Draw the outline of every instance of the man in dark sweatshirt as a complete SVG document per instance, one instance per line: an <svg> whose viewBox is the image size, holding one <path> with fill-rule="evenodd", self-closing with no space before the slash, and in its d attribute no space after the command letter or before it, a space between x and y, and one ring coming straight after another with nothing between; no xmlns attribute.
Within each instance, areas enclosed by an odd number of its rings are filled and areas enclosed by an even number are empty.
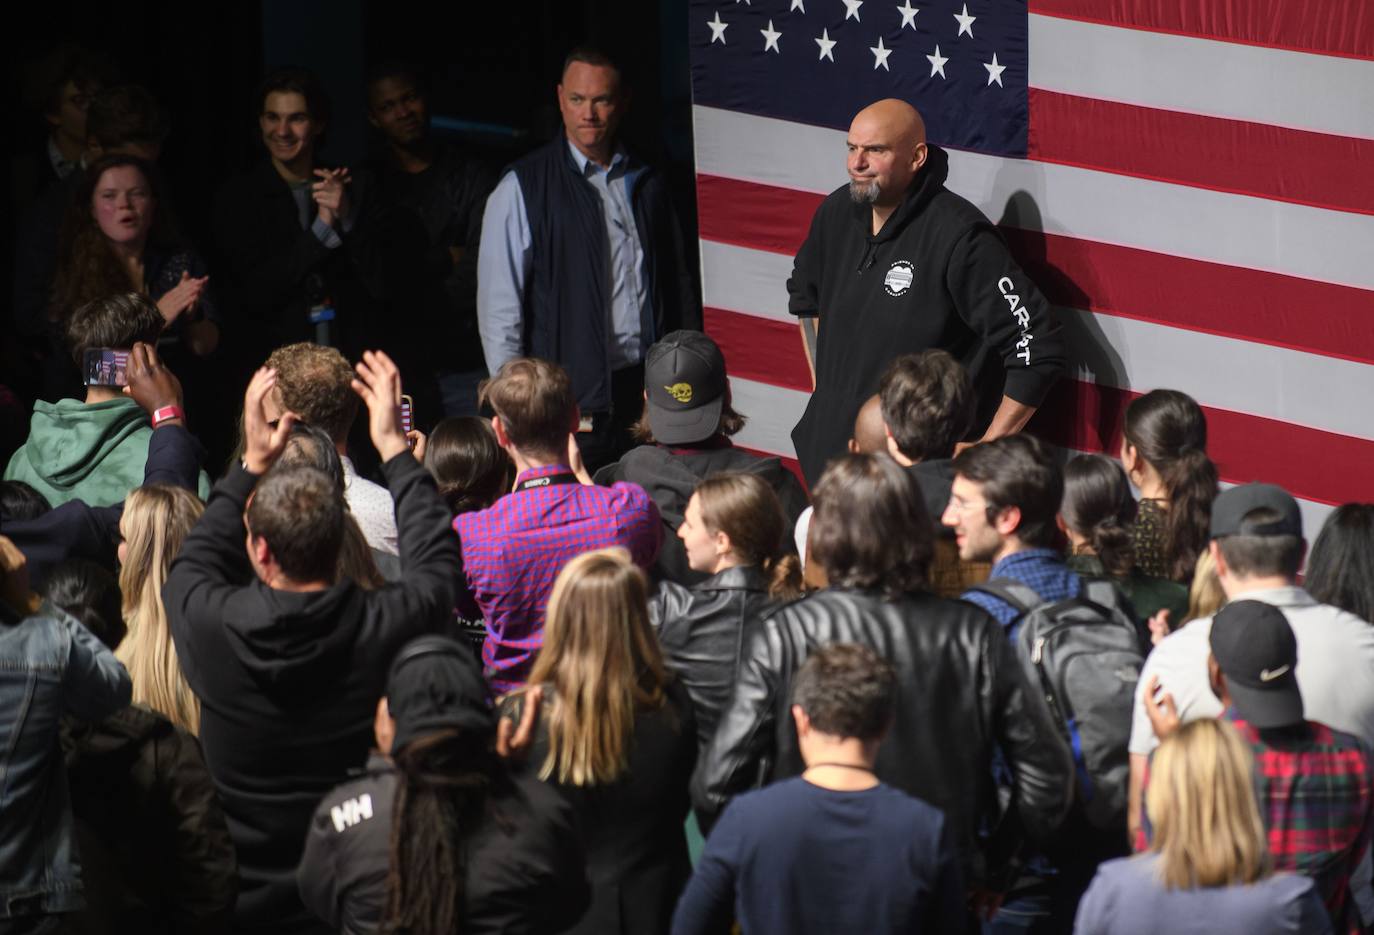
<svg viewBox="0 0 1374 935"><path fill-rule="evenodd" d="M949 163L943 150L927 144L920 114L905 102L889 99L868 106L854 118L847 139L850 183L829 195L816 212L789 279L789 311L800 318L805 348L813 367L815 391L792 436L805 477L814 485L829 459L842 453L858 407L874 393L886 363L901 353L937 348L948 350L969 372L979 399L972 437L987 440L1016 432L1025 425L1066 365L1059 326L1043 296L1015 263L992 223L972 204L944 188Z"/></svg>
<svg viewBox="0 0 1374 935"><path fill-rule="evenodd" d="M201 739L240 860L240 894L233 921L238 932L324 932L306 913L297 894L294 875L312 812L319 799L367 757L373 706L384 689L387 667L396 650L414 636L439 629L453 612L453 571L460 557L447 512L430 477L411 455L399 421L400 378L394 364L384 354L367 352L354 385L369 407L371 435L396 506L403 579L371 592L333 576L343 535L344 505L335 482L314 468L291 465L270 470L285 446L296 416L286 412L274 427L266 419L262 402L275 384L275 372L260 369L248 386L244 407L245 457L218 485L170 571L163 596L181 666L202 707Z"/></svg>

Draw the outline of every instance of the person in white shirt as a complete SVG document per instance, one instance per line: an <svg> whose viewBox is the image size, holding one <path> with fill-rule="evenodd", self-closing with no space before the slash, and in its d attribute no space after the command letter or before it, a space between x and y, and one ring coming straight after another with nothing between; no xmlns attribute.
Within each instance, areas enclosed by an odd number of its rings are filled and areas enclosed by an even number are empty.
<svg viewBox="0 0 1374 935"><path fill-rule="evenodd" d="M1374 744L1374 627L1349 612L1318 602L1295 582L1306 548L1298 506L1294 498L1276 485L1247 484L1222 492L1213 503L1209 545L1227 601L1243 598L1267 603L1282 610L1296 636L1298 648L1297 678L1308 718ZM1137 688L1130 742L1131 794L1128 821L1133 838L1140 824L1142 778L1149 757L1158 744L1148 717L1147 705L1173 706L1182 722L1219 716L1223 707L1210 688L1207 666L1212 616L1190 621L1160 642L1146 660Z"/></svg>
<svg viewBox="0 0 1374 935"><path fill-rule="evenodd" d="M275 421L284 411L294 412L305 422L328 433L339 454L344 473L345 499L370 548L389 555L398 555L398 541L393 498L387 488L359 476L346 452L348 434L358 409L358 395L352 390L353 368L337 349L307 342L278 347L269 357L265 365L277 373L276 387L264 402L270 420Z"/></svg>

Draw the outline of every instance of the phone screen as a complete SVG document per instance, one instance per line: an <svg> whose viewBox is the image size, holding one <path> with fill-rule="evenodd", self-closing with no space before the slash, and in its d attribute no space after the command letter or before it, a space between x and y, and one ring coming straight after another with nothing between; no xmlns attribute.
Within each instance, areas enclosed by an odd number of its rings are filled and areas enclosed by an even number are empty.
<svg viewBox="0 0 1374 935"><path fill-rule="evenodd" d="M413 430L413 416L412 412L413 404L412 398L408 395L402 395L400 403L400 410L402 430L407 433Z"/></svg>
<svg viewBox="0 0 1374 935"><path fill-rule="evenodd" d="M122 387L127 385L127 365L130 351L110 348L92 348L85 351L84 358L84 385Z"/></svg>

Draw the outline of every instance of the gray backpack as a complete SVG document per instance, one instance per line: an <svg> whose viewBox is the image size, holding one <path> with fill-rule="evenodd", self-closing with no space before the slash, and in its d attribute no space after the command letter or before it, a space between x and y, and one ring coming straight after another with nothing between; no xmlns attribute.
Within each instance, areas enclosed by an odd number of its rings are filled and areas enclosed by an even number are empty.
<svg viewBox="0 0 1374 935"><path fill-rule="evenodd" d="M1028 679L1063 729L1073 754L1077 777L1077 806L1091 825L1102 830L1125 829L1129 773L1128 742L1131 728L1135 690L1144 661L1138 630L1115 585L1105 580L1083 579L1083 589L1079 597L1048 603L1028 586L1011 578L993 579L972 588L1003 600L1019 612L1013 623L1019 661Z"/></svg>

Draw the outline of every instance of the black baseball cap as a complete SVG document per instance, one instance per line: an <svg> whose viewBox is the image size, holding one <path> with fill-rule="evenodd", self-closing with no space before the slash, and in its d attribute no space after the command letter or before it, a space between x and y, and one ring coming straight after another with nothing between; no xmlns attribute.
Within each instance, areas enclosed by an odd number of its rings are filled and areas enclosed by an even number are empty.
<svg viewBox="0 0 1374 935"><path fill-rule="evenodd" d="M1233 705L1242 719L1258 728L1282 727L1304 721L1304 706L1296 678L1297 652L1296 638L1284 614L1274 606L1253 599L1230 602L1215 615L1210 632L1211 651L1225 677Z"/></svg>
<svg viewBox="0 0 1374 935"><path fill-rule="evenodd" d="M1235 535L1269 536L1292 535L1301 538L1303 534L1301 515L1296 500L1282 488L1272 484L1250 483L1223 491L1214 500L1211 513L1210 537L1214 539ZM1264 523L1246 523L1243 518L1250 512L1264 507L1278 514L1278 520Z"/></svg>
<svg viewBox="0 0 1374 935"><path fill-rule="evenodd" d="M724 358L713 340L700 331L680 330L667 335L649 349L645 366L645 383L649 424L655 440L664 444L686 444L707 439L717 431L728 388Z"/></svg>
<svg viewBox="0 0 1374 935"><path fill-rule="evenodd" d="M387 684L388 710L396 725L392 749L396 752L417 738L434 731L451 728L476 732L493 730L494 722L487 686L476 658L469 648L448 637L429 635L413 639L398 652L390 667Z"/></svg>

